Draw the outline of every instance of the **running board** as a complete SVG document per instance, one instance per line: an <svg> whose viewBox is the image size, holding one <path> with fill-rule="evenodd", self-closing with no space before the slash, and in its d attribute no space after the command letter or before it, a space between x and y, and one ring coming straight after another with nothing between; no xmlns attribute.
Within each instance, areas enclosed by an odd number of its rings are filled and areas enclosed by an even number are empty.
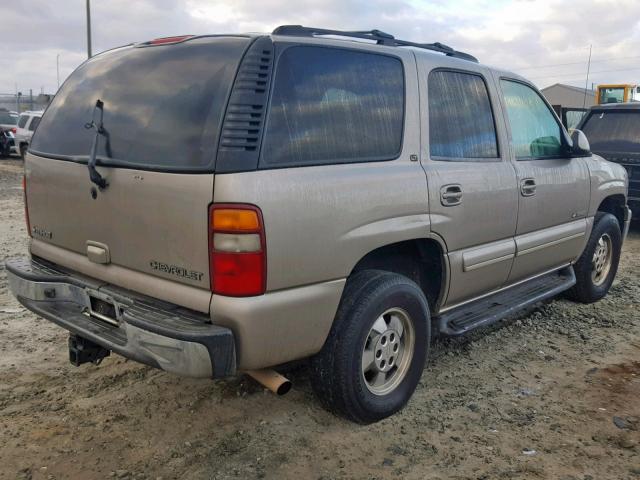
<svg viewBox="0 0 640 480"><path fill-rule="evenodd" d="M440 333L444 335L457 336L483 326L489 325L535 304L553 297L569 289L575 285L576 279L573 267L567 267L561 270L541 276L529 281L448 311L437 317Z"/></svg>

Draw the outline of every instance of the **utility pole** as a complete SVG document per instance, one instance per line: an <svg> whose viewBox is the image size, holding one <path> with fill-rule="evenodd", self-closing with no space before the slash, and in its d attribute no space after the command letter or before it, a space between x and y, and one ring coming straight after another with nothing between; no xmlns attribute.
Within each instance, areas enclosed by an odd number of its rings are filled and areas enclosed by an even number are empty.
<svg viewBox="0 0 640 480"><path fill-rule="evenodd" d="M59 60L60 54L57 54L56 57L56 62L57 80L57 88L59 91L60 86L60 82L59 65Z"/></svg>
<svg viewBox="0 0 640 480"><path fill-rule="evenodd" d="M90 5L90 0L86 0L86 11L87 33L87 48L88 58L92 58L91 32L91 28Z"/></svg>

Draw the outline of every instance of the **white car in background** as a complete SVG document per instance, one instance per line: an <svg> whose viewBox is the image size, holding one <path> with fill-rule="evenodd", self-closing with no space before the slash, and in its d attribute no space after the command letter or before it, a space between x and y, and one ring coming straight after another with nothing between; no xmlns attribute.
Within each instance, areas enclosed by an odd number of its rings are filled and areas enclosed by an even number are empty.
<svg viewBox="0 0 640 480"><path fill-rule="evenodd" d="M39 111L27 111L20 114L17 125L17 130L15 134L15 143L17 151L23 159L27 151L33 134L38 125L43 114L43 110Z"/></svg>
<svg viewBox="0 0 640 480"><path fill-rule="evenodd" d="M0 108L0 130L6 130L10 132L8 135L11 137L10 144L10 154L19 154L19 150L14 140L14 137L17 130L17 125L19 116L17 112L7 110L3 108Z"/></svg>

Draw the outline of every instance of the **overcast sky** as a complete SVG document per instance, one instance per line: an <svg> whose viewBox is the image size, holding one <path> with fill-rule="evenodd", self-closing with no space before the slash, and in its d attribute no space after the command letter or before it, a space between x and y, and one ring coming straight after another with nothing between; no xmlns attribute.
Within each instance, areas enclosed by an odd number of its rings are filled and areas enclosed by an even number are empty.
<svg viewBox="0 0 640 480"><path fill-rule="evenodd" d="M590 83L640 82L640 0L595 1L591 0L494 0L461 1L377 0L93 0L92 5L93 53L116 46L170 35L236 32L267 32L281 24L296 24L339 29L381 29L403 39L428 42L438 41L475 55L481 62L513 70L527 77L542 87L558 82L584 87L590 43L593 47ZM6 3L2 8L0 59L0 93L27 92L55 92L57 86L56 55L60 60L60 81L64 80L86 57L85 0L21 0Z"/></svg>

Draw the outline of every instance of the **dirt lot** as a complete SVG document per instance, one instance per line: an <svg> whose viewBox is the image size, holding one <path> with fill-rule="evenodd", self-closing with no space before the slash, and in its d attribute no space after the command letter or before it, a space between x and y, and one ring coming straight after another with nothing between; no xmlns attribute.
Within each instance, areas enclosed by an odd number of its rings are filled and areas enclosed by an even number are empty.
<svg viewBox="0 0 640 480"><path fill-rule="evenodd" d="M67 362L66 332L24 310L8 292L2 259L26 252L27 245L20 186L22 166L18 160L0 161L0 478L66 479L115 478L135 479L210 478L302 478L557 479L640 479L640 234L637 226L626 244L619 275L610 295L598 304L586 306L559 300L537 309L533 313L463 339L438 341L417 391L408 407L400 414L370 427L357 426L326 413L313 397L304 367L293 371L294 391L278 399L246 377L216 382L181 378L111 356L100 366L73 367Z"/></svg>

